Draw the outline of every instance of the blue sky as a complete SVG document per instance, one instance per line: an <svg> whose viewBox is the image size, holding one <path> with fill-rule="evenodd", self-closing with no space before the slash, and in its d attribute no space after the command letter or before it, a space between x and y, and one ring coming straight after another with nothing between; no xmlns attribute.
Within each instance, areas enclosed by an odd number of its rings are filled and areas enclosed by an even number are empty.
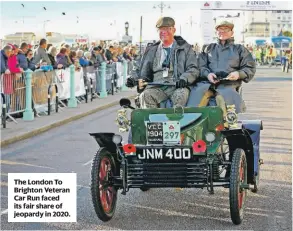
<svg viewBox="0 0 293 231"><path fill-rule="evenodd" d="M128 2L123 1L117 2L112 1L86 2L73 2L69 1L63 2L35 1L36 2L18 1L1 1L1 37L6 34L25 31L28 32L43 33L44 29L44 20L51 20L46 23L46 31L69 33L89 34L95 37L108 37L115 38L119 35L124 34L124 24L127 20L130 24L129 33L135 37L135 39L139 39L140 16L143 16L143 39L150 39L157 38L155 24L160 16L160 9L153 9L153 5L157 5L161 2L142 2L144 1ZM164 15L175 17L178 33L181 24L182 35L188 36L190 32L190 27L187 23L192 15L193 24L199 21L199 2L163 2L167 5L171 5L171 9L164 9ZM192 29L196 30L196 24L194 24ZM66 12L66 16L62 16L62 12ZM77 15L79 18L79 23L77 23ZM24 25L22 22L22 17L24 17ZM46 12L42 7L46 7ZM24 9L21 4L24 4Z"/></svg>

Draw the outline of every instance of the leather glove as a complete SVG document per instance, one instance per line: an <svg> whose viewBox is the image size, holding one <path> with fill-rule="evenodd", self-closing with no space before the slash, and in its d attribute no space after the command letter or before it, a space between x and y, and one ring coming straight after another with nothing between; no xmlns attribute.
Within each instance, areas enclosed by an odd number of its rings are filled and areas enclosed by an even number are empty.
<svg viewBox="0 0 293 231"><path fill-rule="evenodd" d="M131 78L127 78L126 85L127 87L132 88L137 85L137 82L134 78L130 77Z"/></svg>
<svg viewBox="0 0 293 231"><path fill-rule="evenodd" d="M187 87L187 83L186 80L182 79L181 79L177 81L176 84L176 88L183 88Z"/></svg>

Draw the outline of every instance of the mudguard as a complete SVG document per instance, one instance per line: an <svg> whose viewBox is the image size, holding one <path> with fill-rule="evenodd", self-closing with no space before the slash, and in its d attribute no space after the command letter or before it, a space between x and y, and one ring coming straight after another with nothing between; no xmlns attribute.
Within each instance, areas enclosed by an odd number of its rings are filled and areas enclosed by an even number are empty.
<svg viewBox="0 0 293 231"><path fill-rule="evenodd" d="M260 131L263 130L263 125L261 120L243 120L241 122L242 124L242 128L247 130L249 133L253 144L254 162L254 170L255 176L257 176L259 172L259 164L260 154L259 150L260 138Z"/></svg>
<svg viewBox="0 0 293 231"><path fill-rule="evenodd" d="M230 130L225 130L220 132L224 135L228 142L230 153L233 153L235 149L240 148L244 150L246 155L247 165L247 183L249 184L253 184L254 182L254 161L255 163L254 156L253 143L250 136L249 132L245 129L234 129ZM232 155L230 155L230 161L232 161Z"/></svg>
<svg viewBox="0 0 293 231"><path fill-rule="evenodd" d="M113 143L112 138L115 134L116 133L90 133L90 136L93 136L99 145L100 147L104 147L112 153L116 153L116 145Z"/></svg>

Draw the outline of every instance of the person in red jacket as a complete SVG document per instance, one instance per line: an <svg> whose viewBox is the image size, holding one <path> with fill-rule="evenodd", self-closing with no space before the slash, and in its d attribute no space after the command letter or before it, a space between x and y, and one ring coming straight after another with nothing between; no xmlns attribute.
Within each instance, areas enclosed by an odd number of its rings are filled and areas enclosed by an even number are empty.
<svg viewBox="0 0 293 231"><path fill-rule="evenodd" d="M12 52L11 56L8 59L8 67L11 73L22 73L23 71L23 69L19 67L19 64L17 58L18 51L18 47L14 45L10 44L9 44L12 48Z"/></svg>

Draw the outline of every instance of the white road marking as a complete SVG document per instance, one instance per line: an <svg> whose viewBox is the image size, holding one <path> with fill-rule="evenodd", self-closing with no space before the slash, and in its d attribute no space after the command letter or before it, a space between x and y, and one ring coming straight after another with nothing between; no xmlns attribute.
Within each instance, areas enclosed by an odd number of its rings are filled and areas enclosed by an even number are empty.
<svg viewBox="0 0 293 231"><path fill-rule="evenodd" d="M90 164L91 162L92 164L92 160L89 161L82 165L85 166L86 166Z"/></svg>
<svg viewBox="0 0 293 231"><path fill-rule="evenodd" d="M90 189L90 187L89 186L77 185L77 187L87 188Z"/></svg>
<svg viewBox="0 0 293 231"><path fill-rule="evenodd" d="M29 164L18 162L11 161L7 160L0 160L1 165L2 164L13 165L21 165L35 167L50 169L55 169L51 167L37 165Z"/></svg>
<svg viewBox="0 0 293 231"><path fill-rule="evenodd" d="M0 215L3 215L8 213L8 209L4 210L3 210Z"/></svg>

